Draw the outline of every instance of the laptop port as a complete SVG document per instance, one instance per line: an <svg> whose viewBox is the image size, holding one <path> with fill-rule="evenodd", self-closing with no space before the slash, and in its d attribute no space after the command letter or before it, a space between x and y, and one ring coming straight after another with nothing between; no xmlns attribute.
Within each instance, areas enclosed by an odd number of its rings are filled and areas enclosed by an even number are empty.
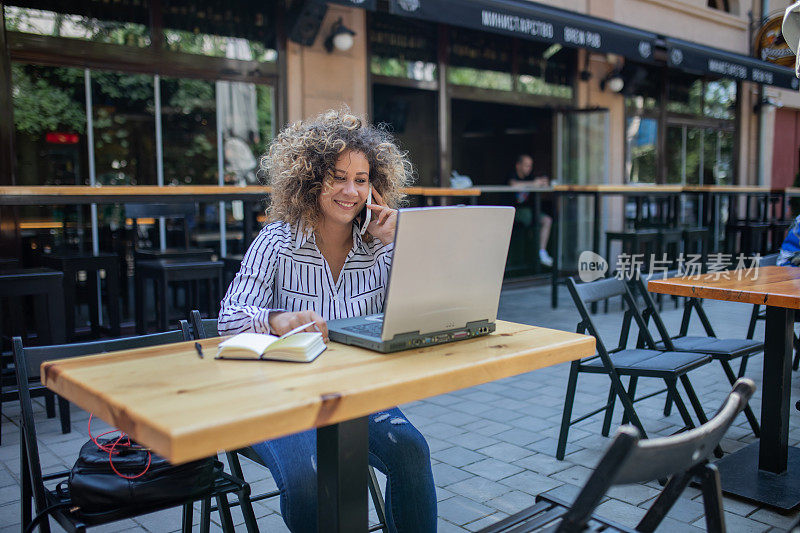
<svg viewBox="0 0 800 533"><path fill-rule="evenodd" d="M470 335L468 331L461 331L453 334L453 338L454 340L458 340L466 338Z"/></svg>

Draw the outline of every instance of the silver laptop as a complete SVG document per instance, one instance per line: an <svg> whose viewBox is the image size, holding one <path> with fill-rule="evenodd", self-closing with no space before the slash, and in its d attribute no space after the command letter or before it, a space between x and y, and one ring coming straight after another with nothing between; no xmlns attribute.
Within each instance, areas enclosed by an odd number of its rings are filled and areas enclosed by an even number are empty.
<svg viewBox="0 0 800 533"><path fill-rule="evenodd" d="M328 321L329 337L337 342L364 347L381 352L391 352L455 341L488 334L494 330L514 215L514 207L486 206L461 206L401 209L398 215L394 252L383 314Z"/></svg>

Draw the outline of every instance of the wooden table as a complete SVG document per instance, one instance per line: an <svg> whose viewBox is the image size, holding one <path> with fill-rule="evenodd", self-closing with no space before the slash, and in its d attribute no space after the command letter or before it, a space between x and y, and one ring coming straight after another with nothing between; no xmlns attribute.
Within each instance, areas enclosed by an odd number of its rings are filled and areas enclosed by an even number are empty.
<svg viewBox="0 0 800 533"><path fill-rule="evenodd" d="M795 310L800 308L800 268L770 266L760 268L756 279L739 275L738 271L728 272L730 279L713 279L714 275L704 275L697 278L676 278L649 281L648 288L651 292L682 296L766 305L765 347L762 386L761 437L759 441L725 457L716 463L721 473L723 491L783 510L789 510L800 504L800 448L788 447L792 349Z"/></svg>
<svg viewBox="0 0 800 533"><path fill-rule="evenodd" d="M50 389L125 432L176 464L308 429L317 428L319 515L319 531L367 532L367 415L404 403L496 380L591 355L595 350L595 340L591 336L499 321L496 332L484 337L388 355L334 343L315 362L308 364L265 362L218 361L213 358L220 338L201 340L205 358L199 358L192 342L42 363L41 380Z"/></svg>

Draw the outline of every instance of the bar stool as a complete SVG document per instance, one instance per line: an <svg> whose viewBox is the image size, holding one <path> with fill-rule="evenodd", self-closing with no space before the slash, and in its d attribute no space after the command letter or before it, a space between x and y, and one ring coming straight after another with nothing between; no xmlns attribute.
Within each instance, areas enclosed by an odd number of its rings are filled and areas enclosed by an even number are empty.
<svg viewBox="0 0 800 533"><path fill-rule="evenodd" d="M0 327L7 328L8 339L15 336L26 337L29 343L42 345L63 344L65 336L64 316L63 273L47 268L29 268L27 269L8 269L0 272ZM0 372L0 416L3 402L13 401L18 398L13 370L4 366ZM33 297L33 326L36 332L35 342L27 333L27 327L31 325L24 322L27 315L24 297ZM69 404L59 397L62 433L70 432ZM52 419L55 415L55 395L47 389L38 396L44 396L47 416ZM5 335L3 341L5 349Z"/></svg>
<svg viewBox="0 0 800 533"><path fill-rule="evenodd" d="M697 226L683 228L682 232L683 244L683 250L684 254L695 254L700 255L700 263L705 265L708 252L709 229L707 227Z"/></svg>
<svg viewBox="0 0 800 533"><path fill-rule="evenodd" d="M677 262L679 256L683 251L683 230L680 228L661 228L657 230L658 232L658 259L666 258L671 266Z"/></svg>
<svg viewBox="0 0 800 533"><path fill-rule="evenodd" d="M766 253L777 253L780 249L788 231L793 223L793 220L774 220L770 222L769 231L769 248Z"/></svg>
<svg viewBox="0 0 800 533"><path fill-rule="evenodd" d="M637 254L643 254L643 258L646 262L650 255L656 253L659 246L660 238L660 231L655 229L638 229L616 232L606 231L606 245L605 256L610 265L617 263L612 263L610 253L612 241L620 241L622 249L622 253L630 255Z"/></svg>
<svg viewBox="0 0 800 533"><path fill-rule="evenodd" d="M201 281L206 285L208 293L206 299L208 316L215 316L218 311L218 303L221 298L221 278L224 266L223 261L198 261L175 259L167 259L155 261L138 261L135 281L136 289L136 332L144 335L148 329L144 311L147 293L146 286L148 280L153 282L157 320L159 331L167 331L169 320L169 307L167 293L171 284L182 283L191 287L186 292L184 316L188 315L190 310L199 306L200 298L199 290Z"/></svg>
<svg viewBox="0 0 800 533"><path fill-rule="evenodd" d="M87 276L87 284L89 295L89 312L92 335L98 338L102 330L114 337L120 336L120 309L119 286L119 260L117 254L101 252L98 256L73 252L42 254L38 257L39 263L43 266L59 270L64 274L63 281L63 287L65 311L66 333L68 342L75 340L76 333L75 314L79 272L84 271ZM104 271L105 275L106 295L106 302L110 327L100 327L101 310L98 306L98 280L100 276L100 271Z"/></svg>
<svg viewBox="0 0 800 533"><path fill-rule="evenodd" d="M756 253L764 254L769 242L770 223L766 222L753 221L733 222L726 225L726 246L727 252L735 256L741 253L748 255L752 255Z"/></svg>

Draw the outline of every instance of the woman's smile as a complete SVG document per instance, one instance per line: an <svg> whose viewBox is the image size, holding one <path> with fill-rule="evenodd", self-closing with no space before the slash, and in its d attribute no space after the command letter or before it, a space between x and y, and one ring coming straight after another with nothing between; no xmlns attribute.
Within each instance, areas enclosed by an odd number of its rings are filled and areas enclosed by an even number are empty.
<svg viewBox="0 0 800 533"><path fill-rule="evenodd" d="M356 206L356 202L348 202L337 200L333 200L338 206L346 210L351 210Z"/></svg>

